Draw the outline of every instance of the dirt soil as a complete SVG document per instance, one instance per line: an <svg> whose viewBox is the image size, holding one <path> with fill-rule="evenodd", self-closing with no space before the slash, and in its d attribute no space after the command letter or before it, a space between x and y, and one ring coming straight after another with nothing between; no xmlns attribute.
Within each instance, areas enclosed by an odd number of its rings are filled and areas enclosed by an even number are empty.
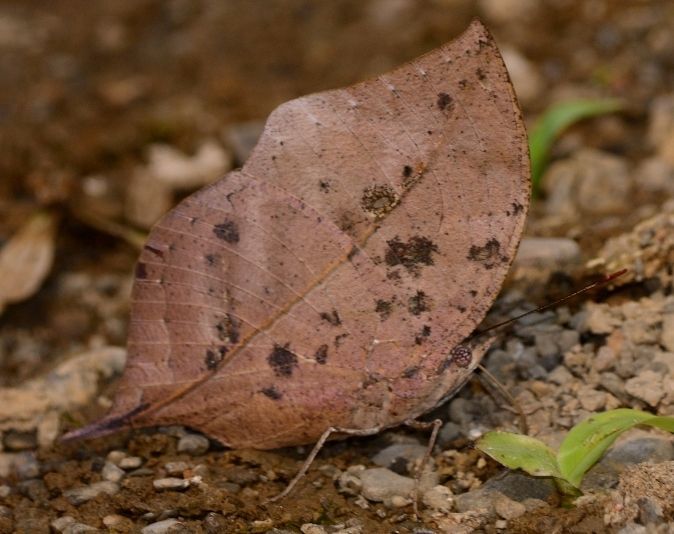
<svg viewBox="0 0 674 534"><path fill-rule="evenodd" d="M517 264L490 321L510 316L581 286L596 271L586 268L609 238L628 234L642 220L674 211L666 203L674 198L674 108L656 104L674 91L674 5L668 0L646 2L538 0L336 0L321 2L298 0L120 0L112 2L5 0L0 6L0 243L7 243L35 212L46 213L55 220L54 261L43 283L29 297L7 306L0 318L0 388L15 391L60 369L73 355L125 344L129 292L140 239L157 217L185 195L244 161L264 119L277 104L306 93L347 85L396 66L457 36L477 15L490 27L505 55L528 123L555 101L578 97L619 97L627 103L624 112L587 121L569 130L555 146L542 197L534 202L526 236L563 238L580 246L565 265L540 253L539 262ZM271 451L227 450L211 440L205 450L177 450L186 429L176 427L127 432L91 441L38 447L49 431L42 423L13 426L1 419L3 461L15 466L0 475L0 532L84 532L52 522L62 515L101 531L134 532L162 521L177 520L147 532L393 533L468 532L616 532L645 514L629 513L635 478L622 471L611 486L571 508L563 508L553 492L516 517L426 506L416 519L409 500L392 503L369 501L343 481L345 472L360 464L372 468L374 455L392 444L425 442L424 433L397 429L378 436L328 444L294 494L277 504L263 502L283 489L309 451L305 448ZM522 404L529 402L533 433L558 443L560 433L590 412L624 405L672 414L672 372L665 355L661 366L647 368L663 392L654 402L637 380L647 380L639 365L652 355L635 352L629 364L595 365L597 354L623 354L624 346L659 346L662 355L674 352L664 316L672 317L670 256L656 247L657 268L614 291L594 292L541 319L552 321L543 331L522 323L501 338L486 362ZM461 429L433 452L437 481L456 495L475 490L504 472L472 448L471 439L495 425L514 426L517 421L490 387L476 378L463 389L460 400L431 414ZM90 375L96 393L56 410L61 429L73 428L107 411L120 369L112 365ZM158 186L146 178L161 165L156 147L168 147L195 177L191 182ZM116 491L75 504L67 491L104 480L122 457L139 457L139 464L124 468ZM518 343L552 362L518 360L499 374L497 360L513 356ZM547 354L542 345L547 331L556 341L561 330L572 341ZM153 482L168 476L191 482L179 489L158 490ZM660 522L674 521L672 506L661 505ZM654 316L649 324L633 327L635 317ZM413 470L411 463L393 470L408 476ZM459 412L467 406L475 410L467 420ZM670 470L651 477L672 481ZM596 207L602 198L612 199L605 210Z"/></svg>

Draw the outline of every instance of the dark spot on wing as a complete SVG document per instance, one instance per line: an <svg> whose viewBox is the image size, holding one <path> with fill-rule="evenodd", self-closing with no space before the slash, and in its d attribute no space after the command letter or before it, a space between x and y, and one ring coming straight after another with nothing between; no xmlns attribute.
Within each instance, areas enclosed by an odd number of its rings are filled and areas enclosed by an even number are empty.
<svg viewBox="0 0 674 534"><path fill-rule="evenodd" d="M238 226L232 220L226 219L225 221L219 224L215 225L213 229L213 233L220 239L232 244L238 243L240 238Z"/></svg>
<svg viewBox="0 0 674 534"><path fill-rule="evenodd" d="M266 359L273 370L276 376L283 377L290 377L297 366L298 358L289 348L289 342L282 346L275 343L273 350Z"/></svg>
<svg viewBox="0 0 674 534"><path fill-rule="evenodd" d="M453 100L451 96L444 92L438 93L438 95L436 103L438 108L443 111L452 105Z"/></svg>
<svg viewBox="0 0 674 534"><path fill-rule="evenodd" d="M341 318L336 310L332 310L331 312L321 312L320 315L321 319L327 322L333 326L337 326L341 325Z"/></svg>
<svg viewBox="0 0 674 534"><path fill-rule="evenodd" d="M224 357L227 351L226 347L220 347L217 351L210 349L206 350L206 355L204 361L207 369L211 371L215 370L220 362Z"/></svg>
<svg viewBox="0 0 674 534"><path fill-rule="evenodd" d="M328 352L328 345L324 344L323 343L316 351L314 355L315 361L319 364L324 364L327 362Z"/></svg>
<svg viewBox="0 0 674 534"><path fill-rule="evenodd" d="M345 333L337 335L334 339L334 344L337 349L341 344L342 344L344 340L350 334L346 333Z"/></svg>
<svg viewBox="0 0 674 534"><path fill-rule="evenodd" d="M319 182L319 186L320 190L324 193L328 193L332 190L331 189L330 183L326 180L320 180Z"/></svg>
<svg viewBox="0 0 674 534"><path fill-rule="evenodd" d="M468 260L479 262L487 269L491 269L498 263L504 261L506 258L500 254L500 243L495 238L491 238L482 246L472 245L469 250L467 257Z"/></svg>
<svg viewBox="0 0 674 534"><path fill-rule="evenodd" d="M352 246L352 247L347 255L347 260L350 261L359 253L359 249L356 245Z"/></svg>
<svg viewBox="0 0 674 534"><path fill-rule="evenodd" d="M240 333L239 330L241 322L230 314L228 314L220 320L215 326L219 340L232 344L239 342Z"/></svg>
<svg viewBox="0 0 674 534"><path fill-rule="evenodd" d="M403 168L403 172L402 174L404 178L408 178L412 176L413 171L412 167L408 165L405 165Z"/></svg>
<svg viewBox="0 0 674 534"><path fill-rule="evenodd" d="M393 302L381 299L375 300L375 311L379 314L381 322L389 317L392 311L392 303Z"/></svg>
<svg viewBox="0 0 674 534"><path fill-rule="evenodd" d="M276 386L268 386L270 387L263 388L260 392L272 400L279 400L282 398L282 394L274 387Z"/></svg>
<svg viewBox="0 0 674 534"><path fill-rule="evenodd" d="M382 218L396 207L400 200L399 197L390 185L385 184L383 185L374 185L364 189L361 201L361 205L364 210L373 215L378 219Z"/></svg>
<svg viewBox="0 0 674 534"><path fill-rule="evenodd" d="M476 70L476 74L478 78L478 79L482 81L486 79L486 76L482 68L477 68Z"/></svg>
<svg viewBox="0 0 674 534"><path fill-rule="evenodd" d="M397 236L387 242L388 247L384 254L385 262L390 266L402 265L407 268L409 272L418 273L419 265L431 265L434 263L432 255L433 252L438 253L438 246L426 237L417 235L412 237L406 242L401 241Z"/></svg>
<svg viewBox="0 0 674 534"><path fill-rule="evenodd" d="M430 310L431 301L424 291L417 291L415 295L409 298L408 303L408 310L411 314L419 316L423 312Z"/></svg>
<svg viewBox="0 0 674 534"><path fill-rule="evenodd" d="M204 257L206 261L209 266L214 266L217 262L218 257L214 254L206 254Z"/></svg>
<svg viewBox="0 0 674 534"><path fill-rule="evenodd" d="M420 366L413 366L404 370L402 375L404 379L405 378L408 379L412 378L417 375L420 369Z"/></svg>
<svg viewBox="0 0 674 534"><path fill-rule="evenodd" d="M469 294L474 297L477 296L477 291L475 290L469 290Z"/></svg>
<svg viewBox="0 0 674 534"><path fill-rule="evenodd" d="M136 278L141 279L146 279L147 277L147 269L145 264L141 262L137 262L135 270L135 274Z"/></svg>
<svg viewBox="0 0 674 534"><path fill-rule="evenodd" d="M520 213L524 210L524 206L520 203L518 202L514 202L513 204L512 202L513 212L516 215Z"/></svg>
<svg viewBox="0 0 674 534"><path fill-rule="evenodd" d="M415 337L415 344L420 345L424 342L426 338L430 336L431 332L431 327L428 325L424 325L421 330Z"/></svg>

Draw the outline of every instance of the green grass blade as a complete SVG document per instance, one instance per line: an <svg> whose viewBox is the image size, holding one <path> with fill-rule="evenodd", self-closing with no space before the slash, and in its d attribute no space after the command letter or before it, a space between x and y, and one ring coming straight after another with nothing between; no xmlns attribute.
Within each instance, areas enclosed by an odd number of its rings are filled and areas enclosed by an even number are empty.
<svg viewBox="0 0 674 534"><path fill-rule="evenodd" d="M521 469L534 476L549 476L558 477L562 476L558 467L555 452L541 441L528 436L508 432L492 431L483 435L476 443L477 448L497 461L510 469Z"/></svg>
<svg viewBox="0 0 674 534"><path fill-rule="evenodd" d="M575 486L579 486L585 473L591 468L620 434L639 424L654 426L674 433L674 417L656 416L646 412L630 409L617 409L591 416L571 429L562 443L557 456L557 462L563 478Z"/></svg>
<svg viewBox="0 0 674 534"><path fill-rule="evenodd" d="M529 136L531 164L532 180L534 195L538 194L540 187L540 183L552 145L561 133L571 125L583 119L614 112L624 109L624 103L617 99L583 99L563 102L551 106L535 123Z"/></svg>

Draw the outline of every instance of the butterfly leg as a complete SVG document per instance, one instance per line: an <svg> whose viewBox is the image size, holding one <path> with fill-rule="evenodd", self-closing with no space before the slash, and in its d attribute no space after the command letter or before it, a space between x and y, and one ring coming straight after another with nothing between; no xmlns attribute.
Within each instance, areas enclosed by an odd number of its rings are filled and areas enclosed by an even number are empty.
<svg viewBox="0 0 674 534"><path fill-rule="evenodd" d="M289 495L300 480L304 477L320 451L326 442L332 434L344 434L350 436L367 436L376 434L381 431L380 427L365 429L351 429L335 427L329 427L321 436L305 460L302 466L298 472L281 493L267 500L265 503L275 502Z"/></svg>
<svg viewBox="0 0 674 534"><path fill-rule="evenodd" d="M438 433L442 425L442 421L439 418L429 422L424 422L411 419L412 420L407 420L402 424L416 430L425 430L432 429L431 435L428 441L427 448L417 469L415 475L415 480L413 500L413 508L415 517L418 517L418 509L419 487L427 464L429 460L436 442Z"/></svg>

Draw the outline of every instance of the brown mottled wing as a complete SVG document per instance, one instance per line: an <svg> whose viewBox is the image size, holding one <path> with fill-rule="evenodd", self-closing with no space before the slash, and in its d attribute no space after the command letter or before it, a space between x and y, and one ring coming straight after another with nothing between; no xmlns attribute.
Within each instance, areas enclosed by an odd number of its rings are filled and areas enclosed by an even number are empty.
<svg viewBox="0 0 674 534"><path fill-rule="evenodd" d="M139 260L133 294L128 363L110 416L93 427L182 423L199 429L228 445L268 448L314 441L329 426L377 428L393 425L428 410L463 383L486 347L476 347L466 362L447 355L474 330L497 295L519 242L529 201L529 165L525 130L504 64L490 35L477 21L457 40L378 78L346 88L307 96L283 104L271 114L260 141L243 169L186 199L154 227Z"/></svg>

